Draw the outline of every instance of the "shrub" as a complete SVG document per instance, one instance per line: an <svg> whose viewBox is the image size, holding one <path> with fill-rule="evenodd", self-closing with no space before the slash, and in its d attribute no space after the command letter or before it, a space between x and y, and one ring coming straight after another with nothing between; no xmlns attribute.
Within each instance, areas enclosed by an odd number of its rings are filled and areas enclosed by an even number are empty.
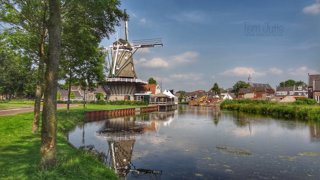
<svg viewBox="0 0 320 180"><path fill-rule="evenodd" d="M274 102L258 100L251 100L245 99L243 100L227 100L221 103L221 108L223 109L234 110L248 113L259 114L270 115L274 117L280 117L290 119L313 120L320 121L320 106L314 105L316 102L312 99L299 99L298 102L285 104L281 104Z"/></svg>
<svg viewBox="0 0 320 180"><path fill-rule="evenodd" d="M300 105L313 105L317 104L317 101L313 99L305 98L301 99L297 99L293 104Z"/></svg>

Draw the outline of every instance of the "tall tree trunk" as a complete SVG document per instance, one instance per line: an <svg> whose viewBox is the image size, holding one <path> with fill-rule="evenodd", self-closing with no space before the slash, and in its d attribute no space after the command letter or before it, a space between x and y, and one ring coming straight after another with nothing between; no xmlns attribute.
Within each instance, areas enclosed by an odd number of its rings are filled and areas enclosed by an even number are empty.
<svg viewBox="0 0 320 180"><path fill-rule="evenodd" d="M47 10L47 4L45 3L43 7L44 13L43 11L42 24L40 31L41 31L39 41L39 50L38 48L39 56L38 72L37 76L36 93L36 94L34 106L34 115L32 131L34 133L38 131L39 129L40 114L41 106L41 100L43 95L44 81L45 60L46 56L45 55L45 39L47 35L47 27L46 23L47 19L46 20Z"/></svg>
<svg viewBox="0 0 320 180"><path fill-rule="evenodd" d="M69 72L69 80L68 89L68 93L67 108L67 113L69 113L70 109L70 103L71 91L72 81L71 83L72 79L72 74L70 69Z"/></svg>
<svg viewBox="0 0 320 180"><path fill-rule="evenodd" d="M86 106L86 90L84 88L83 92L84 91L83 103L83 107L85 110Z"/></svg>
<svg viewBox="0 0 320 180"><path fill-rule="evenodd" d="M60 0L49 0L49 22L48 26L49 40L49 54L46 69L45 78L44 101L42 121L41 142L41 164L42 168L50 168L56 164L56 139L57 131L56 133L57 123L57 118L56 114L57 104L56 100L58 81L57 83L58 75L58 69L61 50L61 21L60 4Z"/></svg>
<svg viewBox="0 0 320 180"><path fill-rule="evenodd" d="M34 114L33 125L32 129L33 133L37 132L39 128L40 114L41 103L41 99L43 95L43 88L44 70L44 58L45 54L44 49L44 39L45 35L43 34L40 41L41 41L39 44L39 62L37 78L36 93L35 101L34 106Z"/></svg>

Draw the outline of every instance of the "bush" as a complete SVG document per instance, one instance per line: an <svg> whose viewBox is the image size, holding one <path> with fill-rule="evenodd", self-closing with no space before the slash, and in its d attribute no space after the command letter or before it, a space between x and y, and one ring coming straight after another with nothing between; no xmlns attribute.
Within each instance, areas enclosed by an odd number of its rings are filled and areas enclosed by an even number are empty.
<svg viewBox="0 0 320 180"><path fill-rule="evenodd" d="M97 100L99 101L104 99L104 94L102 93L98 93L95 95Z"/></svg>
<svg viewBox="0 0 320 180"><path fill-rule="evenodd" d="M303 98L302 99L298 99L292 104L301 105L313 105L317 104L317 101L313 99Z"/></svg>
<svg viewBox="0 0 320 180"><path fill-rule="evenodd" d="M310 120L315 120L320 121L320 106L314 105L316 102L312 99L299 99L296 103L280 104L275 102L256 100L249 100L245 99L243 100L227 100L221 103L220 107L223 109L234 110L248 113L259 114L270 115L274 117L281 118L293 119Z"/></svg>

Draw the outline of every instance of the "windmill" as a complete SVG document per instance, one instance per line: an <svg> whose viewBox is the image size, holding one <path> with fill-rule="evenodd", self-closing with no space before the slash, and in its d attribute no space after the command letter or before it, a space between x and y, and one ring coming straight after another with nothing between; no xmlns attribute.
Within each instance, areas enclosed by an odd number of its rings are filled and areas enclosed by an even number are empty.
<svg viewBox="0 0 320 180"><path fill-rule="evenodd" d="M139 49L144 48L152 48L158 46L164 46L160 38L154 39L134 40L136 41L129 42L128 33L128 21L129 19L125 9L124 11L124 25L125 35L124 39L120 38L107 48L106 47L107 53L107 70L108 74L106 88L109 90L110 94L109 100L130 100L139 89L138 85L139 87L147 83L137 78L137 76L134 65L133 56Z"/></svg>

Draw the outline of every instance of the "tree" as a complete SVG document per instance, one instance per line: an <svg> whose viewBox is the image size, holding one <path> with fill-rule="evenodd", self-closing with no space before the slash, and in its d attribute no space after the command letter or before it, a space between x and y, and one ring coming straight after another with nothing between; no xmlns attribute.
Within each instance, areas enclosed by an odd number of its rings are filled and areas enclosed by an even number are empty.
<svg viewBox="0 0 320 180"><path fill-rule="evenodd" d="M307 84L305 82L301 81L296 81L295 85L298 86L307 86Z"/></svg>
<svg viewBox="0 0 320 180"><path fill-rule="evenodd" d="M185 97L186 93L185 91L184 91L178 91L175 93L179 94L178 100L180 104Z"/></svg>
<svg viewBox="0 0 320 180"><path fill-rule="evenodd" d="M104 100L104 96L103 93L97 93L95 96L97 100L97 101Z"/></svg>
<svg viewBox="0 0 320 180"><path fill-rule="evenodd" d="M233 86L233 92L234 92L237 97L241 88L246 88L250 87L250 84L243 81L240 81L236 82Z"/></svg>
<svg viewBox="0 0 320 180"><path fill-rule="evenodd" d="M44 70L46 55L47 24L48 16L48 0L40 1L27 1L15 0L11 1L7 0L0 0L0 21L10 25L4 30L8 33L7 37L11 40L12 47L15 50L19 50L23 52L23 54L27 55L30 60L34 62L38 70L37 75L36 85L36 89L34 111L33 132L36 132L38 130L40 115L40 109L41 99L43 94Z"/></svg>
<svg viewBox="0 0 320 180"><path fill-rule="evenodd" d="M294 86L296 82L294 80L290 79L288 80L287 80L283 82L282 82L279 84L281 88L282 87L290 87Z"/></svg>
<svg viewBox="0 0 320 180"><path fill-rule="evenodd" d="M281 87L285 87L300 86L306 86L306 83L302 81L297 81L290 79L279 83L279 86Z"/></svg>
<svg viewBox="0 0 320 180"><path fill-rule="evenodd" d="M61 19L60 4L60 0L49 0L49 21L48 25L49 41L49 54L48 59L46 65L45 78L44 101L42 121L41 134L41 164L42 168L46 168L53 167L56 163L56 147L57 125L56 108L57 105L56 98L57 100L58 72L61 47Z"/></svg>
<svg viewBox="0 0 320 180"><path fill-rule="evenodd" d="M151 76L148 80L148 84L157 84L157 81L152 77Z"/></svg>
<svg viewBox="0 0 320 180"><path fill-rule="evenodd" d="M70 95L70 99L73 99L74 100L76 96L74 92L71 92Z"/></svg>
<svg viewBox="0 0 320 180"><path fill-rule="evenodd" d="M88 85L92 89L97 83L101 83L104 79L103 66L105 62L105 55L99 47L100 41L105 37L109 37L110 33L114 32L114 26L119 24L119 18L123 16L122 12L118 9L119 1L112 1L108 0L98 1L82 1L72 0L67 3L65 7L68 11L63 12L65 15L63 23L63 36L62 40L63 50L62 52L63 56L61 69L64 73L64 78L68 84L68 93L67 110L69 113L70 105L70 100L71 86L74 84L83 84L82 88L85 92Z"/></svg>
<svg viewBox="0 0 320 180"><path fill-rule="evenodd" d="M220 89L217 83L214 83L213 87L211 89L212 92L216 94L220 94Z"/></svg>
<svg viewBox="0 0 320 180"><path fill-rule="evenodd" d="M34 88L33 90L34 82L34 76L35 72L32 66L32 64L28 59L28 58L19 53L14 51L9 48L10 45L2 35L1 33L0 38L0 93L8 99L20 97L34 97Z"/></svg>

